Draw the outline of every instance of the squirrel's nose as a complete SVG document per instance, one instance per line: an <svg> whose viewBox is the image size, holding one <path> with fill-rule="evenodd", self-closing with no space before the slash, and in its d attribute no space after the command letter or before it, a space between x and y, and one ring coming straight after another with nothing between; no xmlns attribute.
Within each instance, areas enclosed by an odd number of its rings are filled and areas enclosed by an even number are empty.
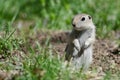
<svg viewBox="0 0 120 80"><path fill-rule="evenodd" d="M76 25L74 24L71 25L74 27L76 27Z"/></svg>

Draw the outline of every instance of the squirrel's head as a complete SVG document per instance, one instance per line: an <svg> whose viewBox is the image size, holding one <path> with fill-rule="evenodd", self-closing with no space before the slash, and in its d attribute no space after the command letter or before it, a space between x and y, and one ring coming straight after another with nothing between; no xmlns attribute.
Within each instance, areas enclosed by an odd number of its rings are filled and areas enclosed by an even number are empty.
<svg viewBox="0 0 120 80"><path fill-rule="evenodd" d="M77 15L73 18L72 23L73 29L80 31L81 30L90 29L94 27L94 25L92 21L92 17L90 15L84 14L79 14Z"/></svg>

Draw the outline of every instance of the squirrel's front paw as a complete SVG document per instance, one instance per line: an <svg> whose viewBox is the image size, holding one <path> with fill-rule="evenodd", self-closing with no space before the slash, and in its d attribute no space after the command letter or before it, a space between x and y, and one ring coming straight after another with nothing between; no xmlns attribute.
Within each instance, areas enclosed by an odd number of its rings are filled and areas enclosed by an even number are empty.
<svg viewBox="0 0 120 80"><path fill-rule="evenodd" d="M75 39L73 42L74 45L77 50L80 51L80 44L78 40L79 39Z"/></svg>
<svg viewBox="0 0 120 80"><path fill-rule="evenodd" d="M89 47L90 45L90 43L89 42L85 42L84 47L85 49Z"/></svg>

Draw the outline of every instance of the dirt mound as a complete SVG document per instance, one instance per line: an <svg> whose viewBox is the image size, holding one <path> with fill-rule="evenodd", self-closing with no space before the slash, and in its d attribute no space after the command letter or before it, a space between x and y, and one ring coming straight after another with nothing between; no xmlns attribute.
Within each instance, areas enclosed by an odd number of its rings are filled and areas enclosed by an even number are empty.
<svg viewBox="0 0 120 80"><path fill-rule="evenodd" d="M120 64L120 54L119 53L120 51L116 51L116 54L114 54L115 50L118 50L119 48L115 46L116 44L109 40L96 40L96 42L94 46L94 52L93 56L94 58L93 62L93 66L97 66L102 67L103 71L105 71L109 70L113 72L114 73L118 70L120 70L120 66L119 68Z"/></svg>

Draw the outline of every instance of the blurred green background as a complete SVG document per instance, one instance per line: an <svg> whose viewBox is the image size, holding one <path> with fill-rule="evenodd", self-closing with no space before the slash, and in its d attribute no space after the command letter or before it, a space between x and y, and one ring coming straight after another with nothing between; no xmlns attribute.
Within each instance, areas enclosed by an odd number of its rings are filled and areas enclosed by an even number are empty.
<svg viewBox="0 0 120 80"><path fill-rule="evenodd" d="M116 30L120 29L120 0L82 0L44 0L0 0L0 28L3 28L5 24L10 22L12 24L17 21L19 22L21 20L26 21L33 21L34 23L34 27L36 27L40 29L42 28L56 30L66 30L71 29L71 20L73 16L79 13L85 13L90 14L93 18L93 20L97 28L97 32L100 36L104 36L110 32L112 30ZM27 22L29 23L31 22ZM25 25L24 27L26 27Z"/></svg>

